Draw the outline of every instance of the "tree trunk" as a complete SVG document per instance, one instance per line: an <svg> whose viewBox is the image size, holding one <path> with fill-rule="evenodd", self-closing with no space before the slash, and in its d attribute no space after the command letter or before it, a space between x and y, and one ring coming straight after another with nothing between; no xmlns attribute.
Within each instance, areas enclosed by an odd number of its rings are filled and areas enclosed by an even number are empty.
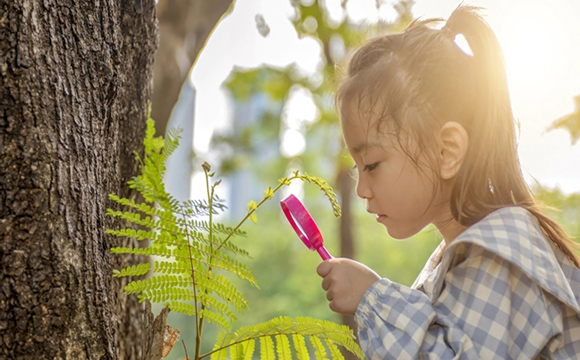
<svg viewBox="0 0 580 360"><path fill-rule="evenodd" d="M105 214L106 208L112 205L106 197L111 192L130 197L125 184L138 171L132 152L141 149L148 103L150 98L153 60L158 40L154 0L0 0L0 359L139 359L143 353L141 346L143 308L133 296L122 295L122 282L112 279L112 266L118 267L119 257L110 255L110 239L105 233L106 228L118 227Z"/></svg>
<svg viewBox="0 0 580 360"><path fill-rule="evenodd" d="M155 59L152 116L156 121L156 131L161 134L165 132L173 107L178 99L181 87L194 63L215 26L232 5L233 0L158 0L158 11L160 38L160 46Z"/></svg>
<svg viewBox="0 0 580 360"><path fill-rule="evenodd" d="M341 246L340 251L340 256L353 259L355 258L355 248L353 228L352 207L352 195L354 188L354 182L347 169L342 166L338 169L337 182L338 189L342 203L341 205L342 214L340 220L340 242ZM349 326L356 335L357 333L357 326L353 316L349 315L342 315L342 323ZM356 356L349 352L343 350L343 354L346 360L353 360L357 359Z"/></svg>

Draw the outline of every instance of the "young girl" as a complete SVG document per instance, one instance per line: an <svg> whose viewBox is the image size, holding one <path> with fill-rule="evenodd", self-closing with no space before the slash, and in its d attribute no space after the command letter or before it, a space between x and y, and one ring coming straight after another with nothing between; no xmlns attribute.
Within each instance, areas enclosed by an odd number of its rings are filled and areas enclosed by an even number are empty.
<svg viewBox="0 0 580 360"><path fill-rule="evenodd" d="M346 77L337 95L344 138L358 170L357 195L367 201L367 208L394 238L407 238L433 222L444 238L411 288L381 278L367 267L350 259L338 258L323 262L317 269L331 309L338 313L355 315L361 346L369 359L571 359L580 357L580 272L571 241L559 225L542 214L522 176L517 157L515 130L500 47L493 33L474 8L462 6L455 10L441 30L432 28L433 20L414 22L405 32L374 38L355 53L348 66Z"/></svg>

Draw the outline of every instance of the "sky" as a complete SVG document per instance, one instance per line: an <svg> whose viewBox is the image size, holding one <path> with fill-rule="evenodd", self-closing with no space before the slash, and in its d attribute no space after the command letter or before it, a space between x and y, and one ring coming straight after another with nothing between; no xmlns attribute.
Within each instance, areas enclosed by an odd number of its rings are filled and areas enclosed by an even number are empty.
<svg viewBox="0 0 580 360"><path fill-rule="evenodd" d="M434 0L417 0L413 8L413 16L423 18L436 17L447 18L460 3L482 7L482 13L495 32L503 49L507 65L508 79L514 112L520 123L519 152L523 173L529 183L537 182L548 187L558 187L566 193L580 192L580 143L573 147L569 134L563 130L546 131L553 121L574 111L573 96L580 94L580 26L576 25L580 14L580 0L561 0L557 2L542 0L490 0L484 1ZM304 73L315 76L319 65L320 49L314 40L307 38L299 39L289 19L293 12L289 0L237 0L233 12L222 20L215 29L191 73L191 81L196 89L194 144L197 153L202 156L207 152L212 131L226 127L231 121L230 103L222 85L235 66L247 68L257 67L264 63L280 67L294 62ZM374 0L349 0L347 9L350 20L369 25L379 17L387 19L394 17L393 1L384 1L384 5L377 12ZM298 93L288 111L290 119L314 118L315 112L307 97ZM256 27L255 15L261 15L271 29L267 37L261 36ZM329 9L333 9L332 16L341 17L340 0L325 0ZM291 153L300 150L301 142L293 140L299 147L285 149Z"/></svg>

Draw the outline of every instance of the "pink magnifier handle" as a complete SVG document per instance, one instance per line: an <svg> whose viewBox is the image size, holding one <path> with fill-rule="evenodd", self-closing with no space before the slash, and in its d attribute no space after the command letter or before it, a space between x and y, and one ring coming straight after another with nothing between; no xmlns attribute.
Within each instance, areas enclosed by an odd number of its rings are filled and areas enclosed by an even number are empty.
<svg viewBox="0 0 580 360"><path fill-rule="evenodd" d="M304 244L312 251L316 250L324 261L333 258L324 246L323 243L323 238L321 233L313 219L304 206L294 195L290 195L280 202L282 209L290 224Z"/></svg>

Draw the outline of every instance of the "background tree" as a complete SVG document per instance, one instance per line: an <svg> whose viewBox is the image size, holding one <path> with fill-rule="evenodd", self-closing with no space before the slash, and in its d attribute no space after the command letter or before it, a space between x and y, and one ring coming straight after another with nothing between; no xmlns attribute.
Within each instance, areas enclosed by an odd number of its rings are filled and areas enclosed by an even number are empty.
<svg viewBox="0 0 580 360"><path fill-rule="evenodd" d="M201 51L211 33L223 15L228 13L232 6L234 0L158 0L157 13L159 21L160 45L155 57L154 72L154 84L152 102L152 116L156 122L156 132L163 135L174 105L177 101L181 87L189 73L190 69Z"/></svg>
<svg viewBox="0 0 580 360"><path fill-rule="evenodd" d="M71 1L36 0L24 1L0 0L0 354L0 358L69 359L140 359L143 355L141 315L143 311L136 298L121 295L122 283L111 278L113 260L105 229L116 225L105 214L109 192L131 197L124 183L137 173L133 151L141 149L148 103L150 99L153 59L158 40L154 0Z"/></svg>

